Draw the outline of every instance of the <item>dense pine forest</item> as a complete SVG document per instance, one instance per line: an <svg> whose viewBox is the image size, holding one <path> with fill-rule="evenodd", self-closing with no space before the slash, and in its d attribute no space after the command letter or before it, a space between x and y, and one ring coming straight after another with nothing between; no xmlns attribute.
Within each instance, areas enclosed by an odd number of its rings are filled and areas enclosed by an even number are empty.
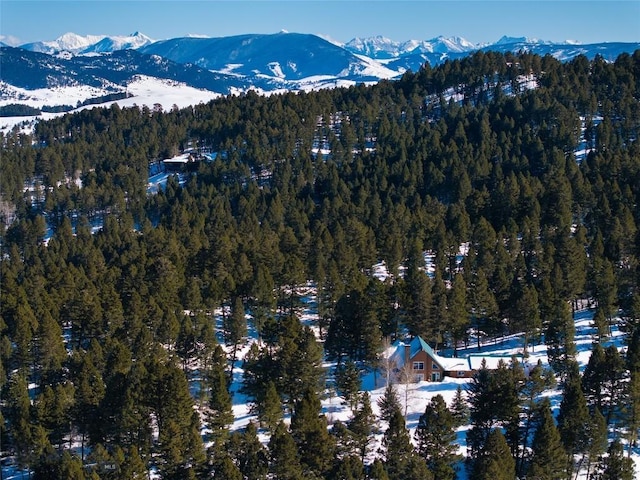
<svg viewBox="0 0 640 480"><path fill-rule="evenodd" d="M639 448L640 404L640 50L611 62L579 56L567 63L536 55L481 53L374 85L265 96L250 92L187 108L91 108L37 124L32 136L15 131L1 136L0 368L1 452L31 478L100 479L454 479L461 468L470 479L570 479L580 471L598 479L633 479L629 456ZM525 373L517 362L479 371L451 406L435 395L411 435L398 394L389 382L377 417L359 379L367 371L384 377L384 342L419 335L435 349L456 349L522 332L525 351L544 343L550 362ZM194 162L155 194L147 193L150 165L185 151L208 152L211 160ZM574 312L591 308L595 330L591 360L581 372L575 359ZM320 407L330 382L353 410L349 422L329 422ZM234 430L232 382L240 382L254 414L246 429ZM302 288L315 289L317 315L312 325L300 322ZM457 456L455 429L468 424L466 460ZM623 349L606 344L613 327L625 333ZM545 391L559 387L562 401L554 413ZM383 262L389 275L383 280L374 275L373 266ZM434 272L425 273L425 251L434 255Z"/></svg>

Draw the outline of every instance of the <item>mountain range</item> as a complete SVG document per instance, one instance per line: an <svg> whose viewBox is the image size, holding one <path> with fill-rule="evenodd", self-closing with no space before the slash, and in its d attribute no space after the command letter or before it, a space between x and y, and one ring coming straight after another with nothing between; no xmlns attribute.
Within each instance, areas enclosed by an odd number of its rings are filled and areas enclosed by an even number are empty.
<svg viewBox="0 0 640 480"><path fill-rule="evenodd" d="M169 81L178 89L185 86L220 94L238 93L253 89L265 93L292 90L307 90L397 78L408 70L416 71L426 63L437 65L449 59L461 58L479 51L517 52L523 50L542 55L551 55L564 62L582 54L589 58L599 55L611 61L624 52L630 53L640 48L640 43L603 43L583 45L572 42L556 43L517 37L503 37L493 44L476 45L460 37L438 37L428 40L394 41L384 37L356 38L342 45L311 34L283 32L273 34L250 34L216 38L186 37L155 41L139 32L126 36L89 35L85 36L67 33L55 40L25 44L18 47L0 46L0 107L25 102L32 106L68 104L62 90L85 85L92 88L91 96L97 97L127 91L127 87L141 76Z"/></svg>

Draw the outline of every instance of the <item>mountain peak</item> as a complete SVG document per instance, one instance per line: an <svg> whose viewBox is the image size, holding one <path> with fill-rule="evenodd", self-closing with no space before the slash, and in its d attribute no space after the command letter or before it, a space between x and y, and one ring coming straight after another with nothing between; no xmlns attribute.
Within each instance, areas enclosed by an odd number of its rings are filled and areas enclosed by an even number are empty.
<svg viewBox="0 0 640 480"><path fill-rule="evenodd" d="M513 37L505 35L504 35L494 44L499 45L504 45L516 43L529 43L530 41L531 40L526 37Z"/></svg>
<svg viewBox="0 0 640 480"><path fill-rule="evenodd" d="M83 36L72 32L68 32L58 37L54 42L44 42L45 44L49 44L53 47L59 50L78 51L100 41L106 37L105 35L89 35Z"/></svg>

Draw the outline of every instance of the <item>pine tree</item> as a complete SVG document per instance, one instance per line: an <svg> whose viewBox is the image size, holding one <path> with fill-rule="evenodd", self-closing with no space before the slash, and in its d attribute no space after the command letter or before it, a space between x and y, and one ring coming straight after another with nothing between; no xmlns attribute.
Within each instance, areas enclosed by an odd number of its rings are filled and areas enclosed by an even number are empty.
<svg viewBox="0 0 640 480"><path fill-rule="evenodd" d="M84 460L84 451L86 435L90 433L91 426L97 422L99 410L99 406L105 394L106 389L101 373L94 364L94 355L92 351L102 350L98 345L95 349L91 349L88 353L79 354L77 379L75 383L75 399L73 411L73 416L79 427L81 435L81 459ZM95 354L99 363L102 363L101 354ZM92 341L92 347L97 344L95 338Z"/></svg>
<svg viewBox="0 0 640 480"><path fill-rule="evenodd" d="M456 439L456 434L454 430L454 419L441 395L435 395L419 419L415 434L415 439L417 443L417 452L425 460L428 467L433 473L435 480L453 480L456 474L452 465L461 459L457 452L458 446L453 443Z"/></svg>
<svg viewBox="0 0 640 480"><path fill-rule="evenodd" d="M475 459L473 470L470 478L473 480L515 480L515 461L506 442L506 440L500 430L496 429L491 431L487 438L487 441L480 453L479 458Z"/></svg>
<svg viewBox="0 0 640 480"><path fill-rule="evenodd" d="M589 445L586 455L588 460L587 465L587 476L589 476L591 472L591 468L594 463L597 465L605 452L606 452L608 444L608 433L606 421L600 411L596 408L591 419Z"/></svg>
<svg viewBox="0 0 640 480"><path fill-rule="evenodd" d="M605 352L601 345L598 343L593 345L589 359L582 376L582 387L589 406L592 410L596 408L602 411L603 401L603 394L602 389L606 373L605 370Z"/></svg>
<svg viewBox="0 0 640 480"><path fill-rule="evenodd" d="M378 406L380 410L380 419L386 422L389 422L396 409L400 409L400 401L397 393L393 384L388 382L382 397L378 401Z"/></svg>
<svg viewBox="0 0 640 480"><path fill-rule="evenodd" d="M590 435L590 426L591 420L584 395L582 390L578 366L576 362L570 362L568 374L563 386L563 395L558 416L558 427L562 442L569 457L569 475L573 470L573 455L587 452Z"/></svg>
<svg viewBox="0 0 640 480"><path fill-rule="evenodd" d="M603 393L606 400L603 406L603 412L608 426L614 421L618 407L622 400L626 382L626 374L624 361L616 346L610 344L605 351L605 377L602 386Z"/></svg>
<svg viewBox="0 0 640 480"><path fill-rule="evenodd" d="M524 333L524 352L526 356L529 342L537 336L542 325L540 315L538 297L537 291L533 285L525 285L521 294L516 303L515 310L515 319L518 330Z"/></svg>
<svg viewBox="0 0 640 480"><path fill-rule="evenodd" d="M297 444L301 463L305 472L313 472L318 475L324 475L330 468L334 452L333 438L328 434L326 418L321 413L321 403L314 391L308 391L302 399L296 402L291 421L291 434Z"/></svg>
<svg viewBox="0 0 640 480"><path fill-rule="evenodd" d="M125 451L124 456L124 460L121 466L122 479L135 480L143 480L148 478L148 473L144 463L138 452L137 448L133 447L128 447Z"/></svg>
<svg viewBox="0 0 640 480"><path fill-rule="evenodd" d="M603 461L600 472L595 475L596 480L634 480L634 470L633 459L624 457L623 447L619 440L615 439L608 448L608 454Z"/></svg>
<svg viewBox="0 0 640 480"><path fill-rule="evenodd" d="M239 469L228 454L224 454L217 460L213 466L213 479L218 480L243 480L243 475Z"/></svg>
<svg viewBox="0 0 640 480"><path fill-rule="evenodd" d="M466 286L464 278L461 273L457 273L453 281L452 289L449 292L447 318L449 325L448 330L451 336L451 340L454 350L454 357L457 357L458 342L467 340L467 331L470 325L469 320L469 316L466 305L467 301L466 294Z"/></svg>
<svg viewBox="0 0 640 480"><path fill-rule="evenodd" d="M247 334L247 324L244 306L240 297L235 297L232 309L231 314L224 317L224 333L225 341L228 345L232 345L231 363L229 376L232 381L232 373L234 364L237 357L237 351L238 347Z"/></svg>
<svg viewBox="0 0 640 480"><path fill-rule="evenodd" d="M18 467L27 468L32 460L33 446L33 422L31 416L31 410L28 392L28 386L26 378L17 372L10 378L8 386L8 393L7 418L9 429L11 443L17 454Z"/></svg>
<svg viewBox="0 0 640 480"><path fill-rule="evenodd" d="M521 437L522 441L520 451L520 456L517 460L517 471L521 476L524 472L526 455L529 449L530 433L540 413L540 395L547 389L555 386L555 377L551 369L544 367L539 359L535 367L531 369L524 383L522 393L523 425L521 431Z"/></svg>
<svg viewBox="0 0 640 480"><path fill-rule="evenodd" d="M394 480L404 478L405 473L409 464L411 457L415 455L413 447L411 443L409 433L405 425L405 421L399 408L396 408L392 413L389 422L389 428L385 431L382 442L382 451L385 461L385 467L390 480Z"/></svg>
<svg viewBox="0 0 640 480"><path fill-rule="evenodd" d="M422 242L418 239L413 239L410 243L410 249L407 261L407 269L405 277L405 285L407 292L407 326L412 336L418 335L426 339L430 342L440 343L435 326L431 321L431 305L432 301L430 281L425 271L425 264L423 254Z"/></svg>
<svg viewBox="0 0 640 480"><path fill-rule="evenodd" d="M222 348L218 345L213 355L214 359L208 373L208 380L210 392L206 417L209 428L212 430L212 435L215 441L224 441L228 427L233 421L232 400L227 388L227 377L224 368L226 361Z"/></svg>
<svg viewBox="0 0 640 480"><path fill-rule="evenodd" d="M263 400L257 404L258 412L258 418L262 426L266 426L271 432L277 425L282 418L283 413L282 410L282 402L275 385L272 381L269 381L267 385Z"/></svg>
<svg viewBox="0 0 640 480"><path fill-rule="evenodd" d="M268 471L268 452L260 441L257 435L257 429L253 421L249 423L243 432L236 432L232 435L229 444L229 449L232 456L235 460L242 475L248 480L260 480L266 478Z"/></svg>
<svg viewBox="0 0 640 480"><path fill-rule="evenodd" d="M609 323L604 312L604 309L600 308L596 308L593 319L593 323L596 328L597 334L597 338L599 343L603 342L609 335Z"/></svg>
<svg viewBox="0 0 640 480"><path fill-rule="evenodd" d="M637 444L638 434L640 427L640 373L636 365L630 372L630 380L627 385L626 398L628 399L626 403L626 408L623 409L625 424L625 435L628 440L629 448L630 449Z"/></svg>
<svg viewBox="0 0 640 480"><path fill-rule="evenodd" d="M364 480L364 465L359 456L350 455L345 457L335 459L334 466L327 478L331 478L333 480Z"/></svg>
<svg viewBox="0 0 640 480"><path fill-rule="evenodd" d="M358 393L360 389L360 373L354 362L349 360L342 367L337 369L336 374L336 384L339 394L344 398L346 402L352 410L356 408L358 399Z"/></svg>
<svg viewBox="0 0 640 480"><path fill-rule="evenodd" d="M368 480L391 480L386 470L384 463L378 458L376 458L369 469L368 476L367 475Z"/></svg>
<svg viewBox="0 0 640 480"><path fill-rule="evenodd" d="M270 439L268 446L270 457L270 465L269 470L275 480L304 480L305 478L298 454L295 442L284 423L280 422L275 429Z"/></svg>
<svg viewBox="0 0 640 480"><path fill-rule="evenodd" d="M187 382L182 370L175 365L154 364L150 370L150 375L154 380L153 393L151 397L152 407L156 413L158 419L159 469L164 478L178 479L197 475L205 460L205 454L200 433L200 420L198 414L193 408L193 400L190 395Z"/></svg>
<svg viewBox="0 0 640 480"><path fill-rule="evenodd" d="M362 395L361 405L347 425L354 437L354 441L360 454L363 463L367 453L368 446L371 442L375 421L375 414L374 414L371 406L369 393L365 391Z"/></svg>
<svg viewBox="0 0 640 480"><path fill-rule="evenodd" d="M545 341L548 351L549 362L556 373L566 374L575 356L576 348L574 339L575 335L575 324L573 320L569 306L565 301L559 301L555 303L551 316L548 320L548 325L545 334Z"/></svg>
<svg viewBox="0 0 640 480"><path fill-rule="evenodd" d="M560 435L554 421L549 400L545 398L539 406L539 414L538 427L535 433L532 445L532 456L527 477L552 480L556 479L560 480L566 478L566 453L561 441Z"/></svg>
<svg viewBox="0 0 640 480"><path fill-rule="evenodd" d="M465 398L461 385L457 385L456 392L452 402L451 408L451 412L453 417L454 423L454 427L459 427L468 423L469 419L470 412L469 407Z"/></svg>

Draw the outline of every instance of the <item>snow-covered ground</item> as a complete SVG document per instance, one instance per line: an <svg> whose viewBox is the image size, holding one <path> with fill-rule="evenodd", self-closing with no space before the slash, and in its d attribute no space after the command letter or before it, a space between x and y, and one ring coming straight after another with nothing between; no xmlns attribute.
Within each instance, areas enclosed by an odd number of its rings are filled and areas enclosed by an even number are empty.
<svg viewBox="0 0 640 480"><path fill-rule="evenodd" d="M396 386L403 410L406 402L406 422L412 438L419 420L426 406L435 395L441 395L450 406L459 384L464 389L472 380L445 377L442 382L429 382L425 381L408 385L400 384ZM241 383L243 375L242 364L244 356L253 342L257 341L257 335L248 314L249 337L238 353L238 358L234 366L232 392L234 420L231 430L236 431L245 428L250 420L257 420L250 410L250 399L240 392ZM483 354L509 357L523 354L523 344L521 335L510 335L497 340L484 342L479 351L474 340L469 343L469 348L458 348L458 356L462 358L473 355ZM576 332L577 360L582 370L588 362L595 334L595 329L592 324L593 310L583 309L574 314ZM330 425L337 421L347 422L351 417L353 412L333 388L328 388L322 401L322 409L328 420ZM311 282L298 288L304 307L300 316L301 322L312 327L317 335L317 303L315 287ZM383 395L385 387L384 379L370 371L362 377L362 389L370 394L372 407L375 414L379 415L378 401ZM544 365L548 365L547 350L544 343L528 349L527 364L535 365L540 360ZM466 425L457 429L457 440L460 455L466 455L466 432L470 426ZM605 346L613 345L623 348L623 335L614 324L610 338L605 342ZM557 415L562 395L559 387L544 393L551 400L552 408ZM381 421L374 440L370 446L371 460L380 446L385 426ZM4 479L17 479L22 477L22 472L9 465L2 468ZM632 455L636 468L636 478L640 478L640 448L636 448ZM462 464L458 473L458 480L467 480L467 475ZM266 445L268 438L266 431L259 431L259 437ZM218 327L222 326L222 313L217 311ZM325 362L325 369L330 370L334 365ZM450 356L451 352L439 351L442 356ZM390 354L394 348L389 348L386 353ZM197 390L198 385L192 387ZM579 479L586 478L581 475Z"/></svg>
<svg viewBox="0 0 640 480"><path fill-rule="evenodd" d="M408 385L398 384L397 389L403 410L406 402L406 422L412 438L419 420L426 406L435 395L442 395L448 405L452 404L458 385L464 389L471 380L445 377L442 382L421 382ZM483 342L479 351L473 338L468 348L458 348L458 356L463 358L481 353L487 355L506 357L523 354L523 340L521 335L510 335L494 341ZM234 368L234 382L231 388L233 395L233 409L235 420L231 429L236 430L245 428L249 421L257 419L251 414L249 399L239 392L242 375L242 358L255 338L250 338L240 352ZM583 309L574 314L576 331L577 360L582 371L588 362L596 331L592 324L593 310ZM328 388L322 401L323 414L327 417L330 425L338 420L344 422L348 421L353 413L350 408L335 392L334 388ZM317 319L317 306L314 286L310 283L300 289L304 306L300 321L315 328ZM385 385L381 375L370 372L362 377L362 389L370 394L372 407L377 416L380 412L377 403L384 393ZM539 360L548 367L547 349L544 343L528 349L527 364L535 365ZM563 394L559 387L544 393L551 401L553 411L557 414ZM457 440L460 454L466 455L466 432L470 426L466 425L457 429ZM380 446L385 426L381 421L377 432L370 448L371 460ZM623 347L623 334L614 326L610 338L605 342L605 346L612 344L619 348ZM636 449L632 455L636 465L636 477L640 479L640 449ZM462 463L457 479L466 480L467 476ZM386 274L383 264L376 266L382 276ZM259 437L266 443L269 437L262 431ZM451 352L441 351L442 356L451 356ZM330 369L335 365L325 362L325 368ZM393 347L386 352L392 353ZM251 325L251 316L247 317Z"/></svg>
<svg viewBox="0 0 640 480"><path fill-rule="evenodd" d="M132 96L128 98L96 105L88 105L72 111L84 109L109 106L115 102L122 108L136 106L140 107L145 106L152 108L156 105L161 105L167 112L175 106L182 108L207 102L222 95L206 90L193 88L183 83L139 75L126 88L126 92ZM44 106L75 105L88 99L103 95L105 90L86 86L59 87L55 89L46 89L26 90L0 82L0 107L18 102L36 108L40 108ZM37 116L21 117L0 117L0 131L7 133L17 125L25 133L31 133L36 121L47 120L66 114L64 113L43 113ZM124 92L124 87L117 87Z"/></svg>

